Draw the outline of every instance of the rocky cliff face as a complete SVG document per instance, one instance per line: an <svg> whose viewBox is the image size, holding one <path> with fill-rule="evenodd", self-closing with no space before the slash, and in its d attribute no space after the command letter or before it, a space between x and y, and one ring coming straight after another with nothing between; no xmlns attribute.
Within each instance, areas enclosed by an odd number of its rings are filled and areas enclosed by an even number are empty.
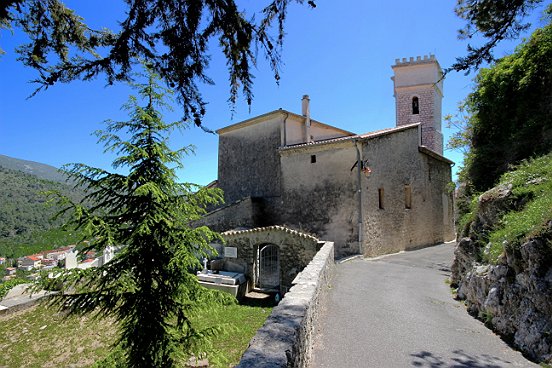
<svg viewBox="0 0 552 368"><path fill-rule="evenodd" d="M536 361L552 363L552 221L548 223L548 228L540 238L530 239L518 247L507 247L495 264L489 264L483 261L482 255L486 249L485 239L487 234L505 211L521 205L512 195L510 186L499 186L480 196L478 214L457 244L455 252L455 260L452 267L452 285L458 288L457 297L465 301L469 312L485 321L487 325L512 343L530 358Z"/></svg>

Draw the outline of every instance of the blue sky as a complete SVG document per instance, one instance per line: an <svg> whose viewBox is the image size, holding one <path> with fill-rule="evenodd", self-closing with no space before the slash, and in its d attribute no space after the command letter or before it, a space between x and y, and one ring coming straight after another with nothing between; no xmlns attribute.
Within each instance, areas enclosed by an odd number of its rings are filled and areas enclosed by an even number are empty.
<svg viewBox="0 0 552 368"><path fill-rule="evenodd" d="M434 54L444 69L465 52L466 42L457 39L457 31L464 23L453 14L455 0L393 1L370 1L360 0L338 1L318 0L316 9L298 5L291 6L286 24L286 35L282 58L283 62L280 85L276 85L269 67L261 54L255 74L254 99L250 112L244 100L240 98L233 115L228 104L229 90L224 60L217 49L213 49L210 73L217 85L202 88L203 97L209 102L204 125L214 130L280 108L299 113L302 95L309 94L311 99L311 114L314 119L357 133L362 133L395 126L395 114L391 66L397 58ZM103 127L106 119L123 120L126 116L120 108L132 91L125 85L105 87L105 80L99 78L92 82L77 82L55 86L27 100L35 88L30 82L36 74L18 63L13 48L25 38L18 29L12 34L4 30L0 35L0 47L7 52L0 59L0 154L49 164L58 167L69 162L80 162L109 170L113 156L103 154L103 146L97 144L92 132ZM196 154L184 160L185 169L179 172L180 180L206 184L217 178L217 137L194 127L174 134L172 142L175 147L191 144L196 145ZM122 20L122 3L113 0L91 1L66 1L93 27L116 27L116 20ZM473 75L466 76L461 73L450 73L444 84L443 114L455 113L457 104L473 89ZM496 56L503 56L512 52L519 41L502 43L496 51ZM242 8L249 9L267 1L255 0L238 1ZM460 164L461 154L445 150L445 156ZM176 120L181 116L176 104L175 110L165 115L168 120ZM531 22L539 26L536 12ZM443 127L446 140L451 132Z"/></svg>

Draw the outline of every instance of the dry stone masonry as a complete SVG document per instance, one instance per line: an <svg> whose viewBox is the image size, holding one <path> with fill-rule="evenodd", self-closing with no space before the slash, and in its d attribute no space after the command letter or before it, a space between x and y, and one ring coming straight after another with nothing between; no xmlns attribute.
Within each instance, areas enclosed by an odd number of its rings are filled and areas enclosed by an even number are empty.
<svg viewBox="0 0 552 368"><path fill-rule="evenodd" d="M485 321L488 325L507 340L511 342L525 354L535 361L552 363L552 248L550 242L552 235L552 223L549 223L548 236L532 239L515 249L508 249L495 265L481 262L481 253L486 245L481 243L481 235L490 229L503 213L514 205L510 186L500 186L481 195L479 199L479 212L466 237L460 239L455 250L455 259L452 269L452 284L458 287L458 298L465 300L469 312Z"/></svg>

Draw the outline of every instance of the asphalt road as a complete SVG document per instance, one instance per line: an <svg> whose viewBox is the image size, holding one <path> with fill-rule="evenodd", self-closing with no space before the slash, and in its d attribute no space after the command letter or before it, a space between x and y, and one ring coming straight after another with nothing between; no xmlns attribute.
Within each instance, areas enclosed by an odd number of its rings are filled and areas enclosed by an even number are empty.
<svg viewBox="0 0 552 368"><path fill-rule="evenodd" d="M453 256L454 244L444 244L434 247L393 255L371 260L357 259L337 265L336 273L319 318L320 323L314 337L315 344L313 354L311 368L326 367L338 368L343 367L459 367L485 368L506 367L538 367L513 350L482 323L469 315L463 304L452 299L450 288L445 281L449 275Z"/></svg>

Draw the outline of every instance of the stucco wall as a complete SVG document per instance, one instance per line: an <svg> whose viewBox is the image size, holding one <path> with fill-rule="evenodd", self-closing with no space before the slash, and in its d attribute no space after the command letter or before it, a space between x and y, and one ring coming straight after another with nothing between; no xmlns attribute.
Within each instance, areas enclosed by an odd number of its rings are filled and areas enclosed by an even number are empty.
<svg viewBox="0 0 552 368"><path fill-rule="evenodd" d="M283 114L273 114L266 121L221 133L219 137L219 152L218 185L223 190L226 203L231 203L246 197L265 197L278 196L280 192L280 163L277 150L281 144L281 132L283 120Z"/></svg>
<svg viewBox="0 0 552 368"><path fill-rule="evenodd" d="M286 119L285 138L285 145L292 145L304 143L306 142L306 132L305 119L307 118L291 115ZM317 141L346 136L350 134L340 129L322 124L315 121L311 121L311 125L309 129L309 135L312 136L312 140Z"/></svg>
<svg viewBox="0 0 552 368"><path fill-rule="evenodd" d="M350 169L356 163L356 152L352 142L343 142L337 145L331 144L299 149L289 149L281 151L282 172L283 204L279 211L282 223L316 234L320 238L332 241L336 243L335 252L339 256L358 252L357 232L355 226L357 215L355 198L356 178L356 171ZM311 156L315 156L316 162L312 162Z"/></svg>
<svg viewBox="0 0 552 368"><path fill-rule="evenodd" d="M442 89L442 82L440 80L442 75L440 66L434 56L430 57L417 59L411 58L397 59L395 65L392 66L395 78L394 83L395 88L417 85L440 81L439 88Z"/></svg>

